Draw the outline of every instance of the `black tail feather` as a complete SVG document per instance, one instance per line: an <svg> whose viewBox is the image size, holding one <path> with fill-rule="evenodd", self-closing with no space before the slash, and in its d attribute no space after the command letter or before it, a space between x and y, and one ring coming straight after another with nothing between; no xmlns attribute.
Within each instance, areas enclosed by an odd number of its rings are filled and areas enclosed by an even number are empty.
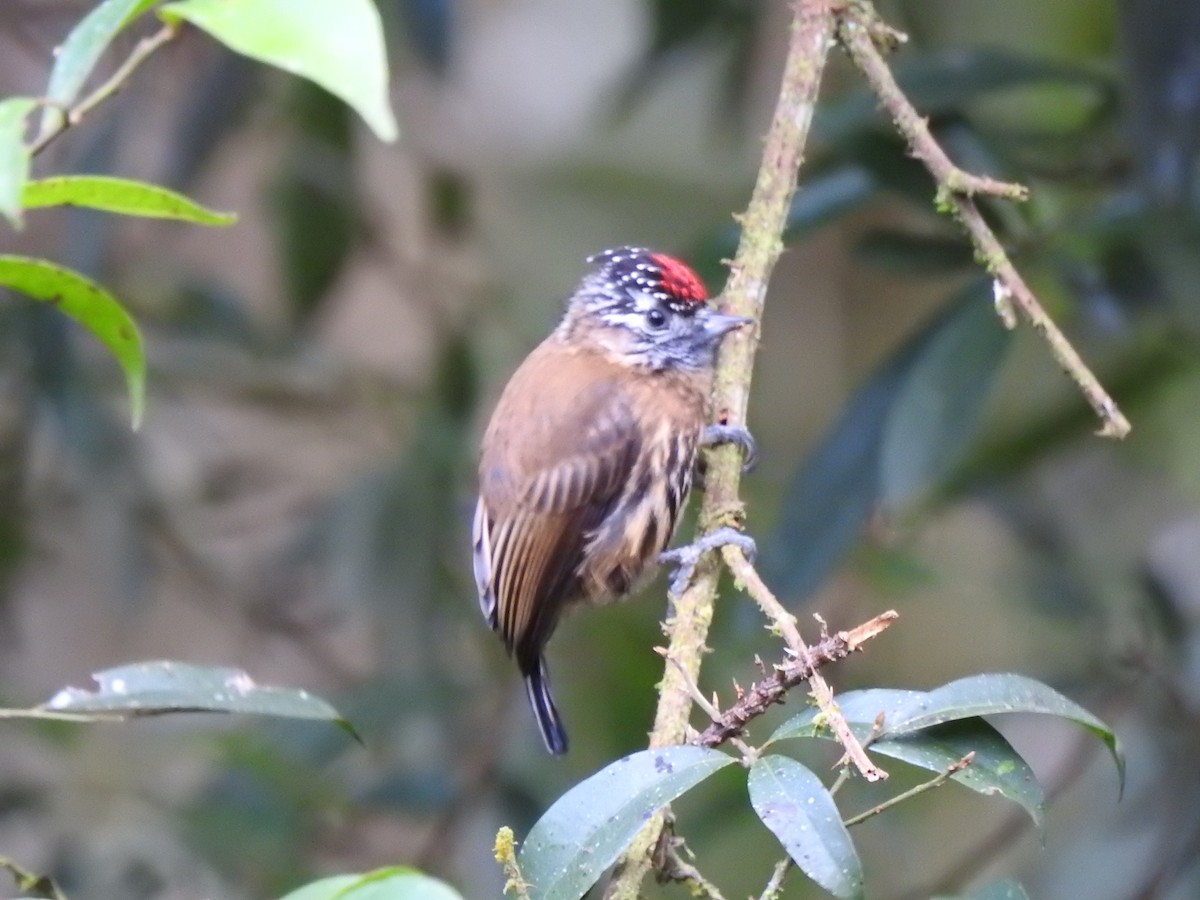
<svg viewBox="0 0 1200 900"><path fill-rule="evenodd" d="M526 688L529 701L548 751L555 756L566 754L568 747L568 740L565 728L561 720L552 696L547 669L544 660L539 658L537 668L525 675Z"/></svg>

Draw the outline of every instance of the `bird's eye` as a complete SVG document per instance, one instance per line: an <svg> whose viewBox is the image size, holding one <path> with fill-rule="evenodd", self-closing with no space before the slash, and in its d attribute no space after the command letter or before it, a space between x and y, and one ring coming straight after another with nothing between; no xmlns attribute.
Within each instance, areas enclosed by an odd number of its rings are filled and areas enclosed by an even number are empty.
<svg viewBox="0 0 1200 900"><path fill-rule="evenodd" d="M649 326L656 329L662 328L666 324L667 318L665 313L659 309L651 309L646 315L646 320Z"/></svg>

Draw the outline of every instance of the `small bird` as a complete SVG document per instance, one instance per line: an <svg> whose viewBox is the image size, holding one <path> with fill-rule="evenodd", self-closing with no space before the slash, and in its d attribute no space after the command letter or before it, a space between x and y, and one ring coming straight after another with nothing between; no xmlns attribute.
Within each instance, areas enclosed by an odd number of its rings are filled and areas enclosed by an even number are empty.
<svg viewBox="0 0 1200 900"><path fill-rule="evenodd" d="M753 321L710 309L704 284L688 265L670 256L639 247L619 247L588 258L594 266L569 299L560 325L522 362L503 391L482 441L478 498L473 527L473 565L482 613L516 659L546 748L555 756L567 751L567 735L552 697L543 651L563 613L572 606L608 603L632 593L669 543L691 487L700 444L735 440L751 456L753 445L744 429L705 428L716 350L723 335Z"/></svg>

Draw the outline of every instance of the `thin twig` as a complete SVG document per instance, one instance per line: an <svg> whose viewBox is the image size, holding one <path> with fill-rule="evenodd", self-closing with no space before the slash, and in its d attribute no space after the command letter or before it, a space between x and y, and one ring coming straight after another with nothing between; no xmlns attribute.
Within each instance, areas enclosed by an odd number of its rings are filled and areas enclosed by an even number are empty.
<svg viewBox="0 0 1200 900"><path fill-rule="evenodd" d="M764 582L741 548L733 544L722 547L723 558L736 579L755 601L766 616L777 625L789 648L810 672L808 680L822 717L845 749L846 754L867 781L877 781L887 778L887 773L876 766L866 754L837 705L832 690L819 672L815 658L801 636L794 617L777 599Z"/></svg>
<svg viewBox="0 0 1200 900"><path fill-rule="evenodd" d="M128 56L107 79L91 93L59 115L53 127L38 137L29 147L30 156L35 156L42 152L48 145L70 128L79 124L85 116L102 103L119 93L135 72L154 52L174 39L179 32L179 24L168 22L152 34L140 40Z"/></svg>
<svg viewBox="0 0 1200 900"><path fill-rule="evenodd" d="M1023 200L1029 195L1025 187L971 174L955 166L932 135L925 119L920 116L899 86L880 49L880 43L890 49L899 35L880 20L872 4L866 0L853 0L838 10L837 36L908 143L913 155L922 161L938 183L937 208L952 212L966 231L975 248L976 256L999 285L995 289L998 312L1007 327L1014 326L1013 303L1048 344L1051 354L1077 386L1103 424L1098 435L1123 439L1131 429L1129 422L1059 328L1048 315L1013 264L972 198L980 193L1012 200Z"/></svg>
<svg viewBox="0 0 1200 900"><path fill-rule="evenodd" d="M929 790L939 787L951 778L955 773L964 769L972 763L976 753L972 751L960 760L952 764L934 778L900 794L896 795L888 800L859 814L845 820L844 824L848 827L856 825L895 806Z"/></svg>
<svg viewBox="0 0 1200 900"><path fill-rule="evenodd" d="M680 677L684 679L694 703L702 709L713 723L721 722L722 714L715 702L716 697L712 702L705 697L686 669L663 648L656 648L680 673ZM759 756L755 750L733 735L729 735L728 740L742 754L744 764L749 765ZM698 734L692 733L696 736L689 736L689 743L699 743Z"/></svg>
<svg viewBox="0 0 1200 900"><path fill-rule="evenodd" d="M743 231L723 296L727 311L761 320L768 279L783 248L781 239L809 132L824 67L834 35L834 6L842 0L792 0L793 22L780 90L752 197L740 221ZM707 554L701 561L687 590L673 600L671 616L666 624L671 654L695 682L698 675L716 595L719 563L714 554ZM714 379L713 403L714 417L720 423L744 427L759 328L740 329L723 342ZM734 446L718 446L707 451L706 485L699 515L699 532L706 533L740 519L740 457ZM679 743L686 736L693 700L677 670L667 665L659 690L659 699L650 746L667 746ZM661 813L650 820L628 848L605 895L616 900L634 900L651 865L651 856L664 822Z"/></svg>
<svg viewBox="0 0 1200 900"><path fill-rule="evenodd" d="M826 636L809 650L809 659L793 658L775 667L774 671L745 690L736 703L721 713L720 717L695 738L693 743L713 747L743 733L749 722L765 713L773 705L782 702L788 690L811 677L814 668L845 658L857 650L867 641L881 633L899 617L895 611L888 611L853 629Z"/></svg>
<svg viewBox="0 0 1200 900"><path fill-rule="evenodd" d="M670 882L681 883L687 886L692 896L712 900L725 900L724 896L717 887L702 874L696 866L682 858L681 851L686 849L684 840L667 829L663 831L655 860L658 882L663 883Z"/></svg>
<svg viewBox="0 0 1200 900"><path fill-rule="evenodd" d="M775 865L772 875L758 900L777 900L781 896L784 880L794 863L791 857L782 859Z"/></svg>

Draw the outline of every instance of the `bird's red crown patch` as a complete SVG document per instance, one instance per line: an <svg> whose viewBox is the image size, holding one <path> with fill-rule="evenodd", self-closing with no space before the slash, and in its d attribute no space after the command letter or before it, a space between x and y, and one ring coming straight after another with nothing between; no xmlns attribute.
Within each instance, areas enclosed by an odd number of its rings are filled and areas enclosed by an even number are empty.
<svg viewBox="0 0 1200 900"><path fill-rule="evenodd" d="M705 285L698 276L688 265L673 257L660 253L653 253L649 256L662 269L661 281L663 289L675 297L690 302L704 302L707 298L707 291Z"/></svg>

